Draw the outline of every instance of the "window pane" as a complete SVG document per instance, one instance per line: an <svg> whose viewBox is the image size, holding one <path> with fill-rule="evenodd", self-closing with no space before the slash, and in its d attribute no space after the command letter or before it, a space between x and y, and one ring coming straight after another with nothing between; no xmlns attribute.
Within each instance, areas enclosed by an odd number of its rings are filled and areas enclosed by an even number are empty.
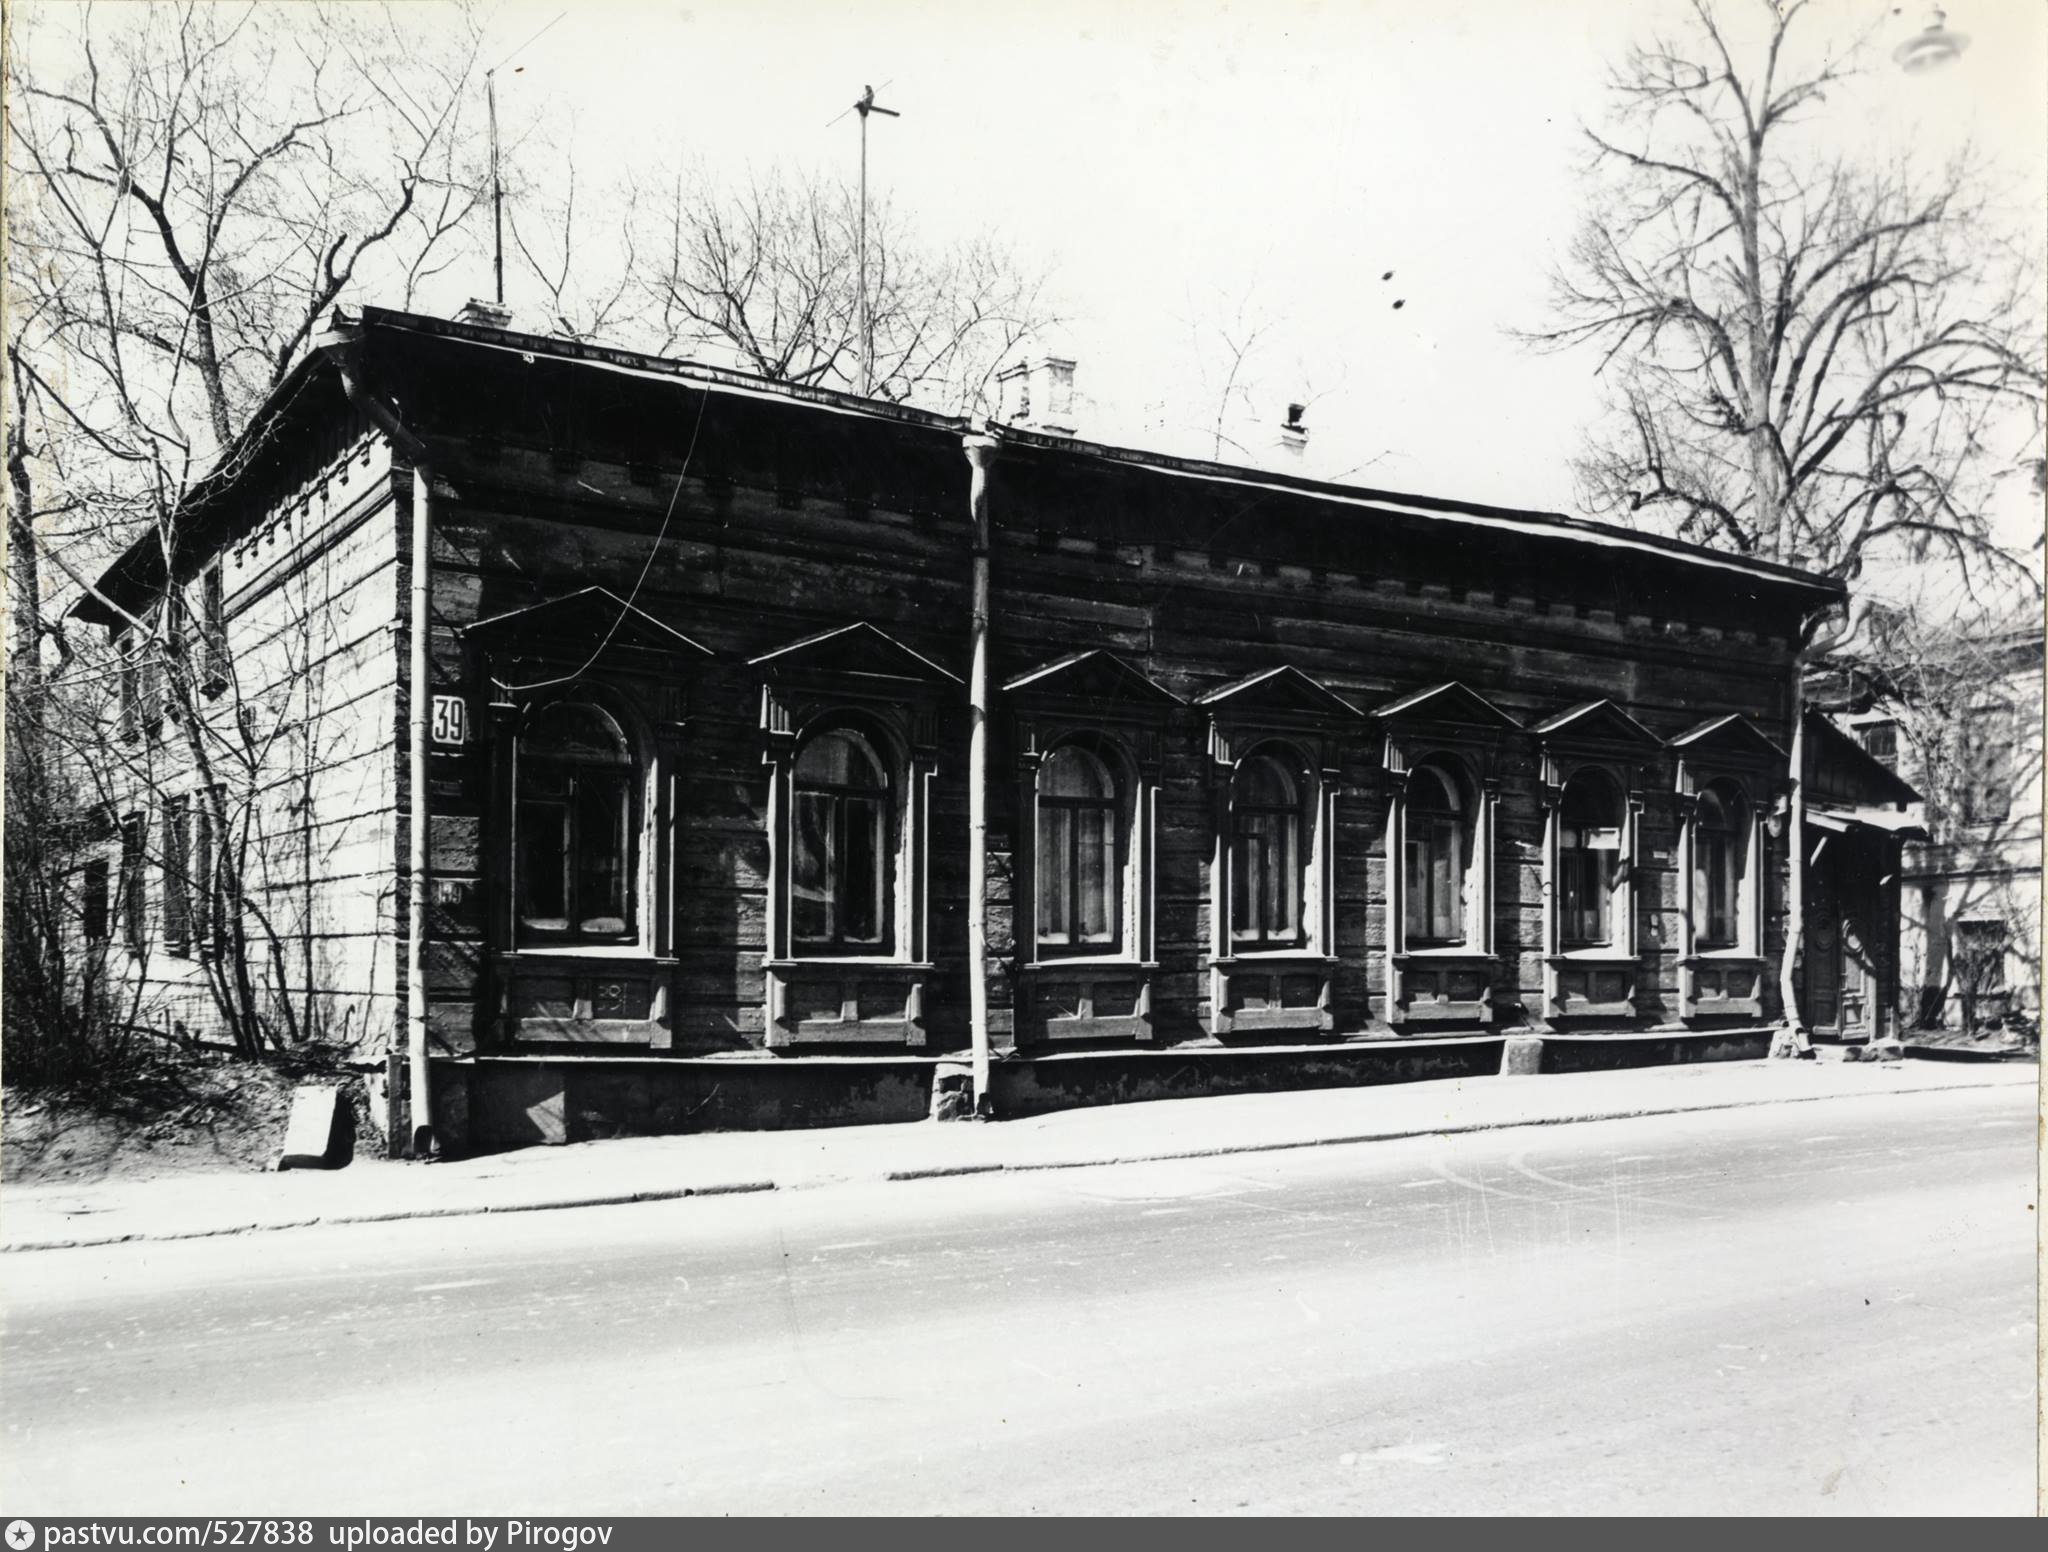
<svg viewBox="0 0 2048 1552"><path fill-rule="evenodd" d="M1040 808L1035 878L1038 897L1038 930L1041 941L1056 944L1069 943L1071 884L1070 874L1074 819L1072 810L1046 804Z"/></svg>
<svg viewBox="0 0 2048 1552"><path fill-rule="evenodd" d="M1458 833L1455 824L1439 820L1430 827L1431 905L1430 933L1438 942L1449 943L1461 937L1461 913Z"/></svg>
<svg viewBox="0 0 2048 1552"><path fill-rule="evenodd" d="M832 881L840 915L841 935L848 943L874 944L880 940L883 919L883 850L881 834L883 811L881 803L873 798L840 798L843 842L839 857L842 874Z"/></svg>
<svg viewBox="0 0 2048 1552"><path fill-rule="evenodd" d="M1427 938L1430 932L1430 899L1429 838L1426 828L1418 826L1409 831L1405 844L1403 926L1407 936L1418 941Z"/></svg>
<svg viewBox="0 0 2048 1552"><path fill-rule="evenodd" d="M1256 940L1259 930L1256 906L1259 896L1258 883L1263 865L1262 847L1257 835L1241 825L1233 843L1231 919L1233 939Z"/></svg>
<svg viewBox="0 0 2048 1552"><path fill-rule="evenodd" d="M544 707L534 715L520 735L520 754L527 759L562 759L585 763L629 765L631 758L626 739L610 715L597 706L585 702L559 701Z"/></svg>
<svg viewBox="0 0 2048 1552"><path fill-rule="evenodd" d="M1561 855L1561 873L1564 886L1563 913L1567 940L1579 946L1599 946L1609 943L1611 911L1609 859L1613 853L1578 848Z"/></svg>
<svg viewBox="0 0 2048 1552"><path fill-rule="evenodd" d="M601 775L585 774L578 779L578 812L575 899L579 931L612 936L626 931L626 861L629 843L627 794L624 783Z"/></svg>
<svg viewBox="0 0 2048 1552"><path fill-rule="evenodd" d="M836 729L818 735L806 743L797 760L794 775L798 785L810 785L880 789L886 786L885 770L878 756L865 738L850 729Z"/></svg>
<svg viewBox="0 0 2048 1552"><path fill-rule="evenodd" d="M1270 756L1257 756L1243 762L1237 774L1235 784L1235 798L1240 805L1272 807L1290 806L1297 801L1294 781L1277 759Z"/></svg>
<svg viewBox="0 0 2048 1552"><path fill-rule="evenodd" d="M1730 837L1723 832L1707 836L1706 880L1708 893L1706 924L1708 939L1715 944L1727 944L1733 941L1733 875Z"/></svg>
<svg viewBox="0 0 2048 1552"><path fill-rule="evenodd" d="M558 930L567 928L568 809L562 803L524 800L518 806L518 914L523 925Z"/></svg>
<svg viewBox="0 0 2048 1552"><path fill-rule="evenodd" d="M1111 813L1102 809L1086 809L1075 812L1079 878L1077 884L1078 928L1080 941L1091 943L1113 942L1116 911L1115 843Z"/></svg>
<svg viewBox="0 0 2048 1552"><path fill-rule="evenodd" d="M1294 943L1301 935L1302 873L1300 850L1300 818L1297 811L1275 816L1278 834L1274 852L1274 888L1270 897L1274 915L1268 926L1270 936Z"/></svg>
<svg viewBox="0 0 2048 1552"><path fill-rule="evenodd" d="M834 934L833 900L831 887L833 840L833 799L828 794L797 792L794 801L795 829L791 876L794 934L800 940L813 943L830 941Z"/></svg>
<svg viewBox="0 0 2048 1552"><path fill-rule="evenodd" d="M1081 798L1105 800L1114 797L1114 787L1108 770L1095 755L1075 745L1064 745L1046 758L1040 778L1040 790L1045 796L1057 798Z"/></svg>

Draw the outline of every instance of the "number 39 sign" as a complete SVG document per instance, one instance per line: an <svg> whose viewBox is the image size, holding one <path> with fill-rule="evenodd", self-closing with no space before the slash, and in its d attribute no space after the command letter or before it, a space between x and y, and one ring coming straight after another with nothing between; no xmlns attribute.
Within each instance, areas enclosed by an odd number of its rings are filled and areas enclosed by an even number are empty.
<svg viewBox="0 0 2048 1552"><path fill-rule="evenodd" d="M460 695L433 695L431 705L430 734L433 744L458 746L466 743L466 702Z"/></svg>

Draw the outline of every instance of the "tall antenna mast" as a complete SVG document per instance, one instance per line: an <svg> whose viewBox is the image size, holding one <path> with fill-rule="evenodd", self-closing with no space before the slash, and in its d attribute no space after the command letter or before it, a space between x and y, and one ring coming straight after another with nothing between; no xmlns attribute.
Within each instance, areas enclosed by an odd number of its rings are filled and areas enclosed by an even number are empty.
<svg viewBox="0 0 2048 1552"><path fill-rule="evenodd" d="M866 396L873 392L873 349L872 322L867 273L866 242L867 208L867 119L872 112L891 117L901 117L897 111L878 106L874 100L876 88L864 85L863 95L853 105L852 110L858 113L860 121L860 168L858 234L857 244L858 266L860 348L861 369L860 392Z"/></svg>
<svg viewBox="0 0 2048 1552"><path fill-rule="evenodd" d="M509 63L559 23L569 13L562 11L484 72L487 98L494 237L494 303L502 309L504 302L503 194L501 175L500 141L495 92L495 76L498 69ZM514 73L520 73L525 67L515 67Z"/></svg>
<svg viewBox="0 0 2048 1552"><path fill-rule="evenodd" d="M490 154L494 232L494 274L495 280L494 301L501 309L504 303L504 261L502 205L502 186L500 174L500 148L495 93L495 67L485 72L489 122Z"/></svg>

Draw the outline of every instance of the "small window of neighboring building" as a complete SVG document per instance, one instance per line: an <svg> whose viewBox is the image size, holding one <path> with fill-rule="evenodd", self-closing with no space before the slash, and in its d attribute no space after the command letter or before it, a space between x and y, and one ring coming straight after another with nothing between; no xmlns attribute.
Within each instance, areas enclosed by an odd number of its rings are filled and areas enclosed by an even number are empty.
<svg viewBox="0 0 2048 1552"><path fill-rule="evenodd" d="M1951 951L1956 989L1966 1027L1973 1028L1997 1022L2006 1015L2009 995L2008 961L2011 945L2011 931L2006 921L1994 919L1963 919L1953 923Z"/></svg>
<svg viewBox="0 0 2048 1552"><path fill-rule="evenodd" d="M1270 947L1300 947L1304 942L1304 881L1307 862L1303 840L1304 796L1300 779L1272 752L1256 752L1240 763L1232 781L1232 878L1231 937L1237 943Z"/></svg>
<svg viewBox="0 0 2048 1552"><path fill-rule="evenodd" d="M1974 709L1964 716L1959 775L1961 818L1965 824L2001 823L2010 816L2014 741L2012 707L1997 705Z"/></svg>
<svg viewBox="0 0 2048 1552"><path fill-rule="evenodd" d="M580 700L557 700L536 711L519 734L516 751L515 894L519 933L524 941L620 943L633 937L637 913L638 763L618 722L597 704Z"/></svg>
<svg viewBox="0 0 2048 1552"><path fill-rule="evenodd" d="M110 936L111 912L109 865L106 857L92 857L83 864L81 883L81 918L83 935L89 942L103 942Z"/></svg>
<svg viewBox="0 0 2048 1552"><path fill-rule="evenodd" d="M160 863L164 947L168 954L184 958L190 951L190 902L189 803L184 795L165 798L161 820L162 836Z"/></svg>
<svg viewBox="0 0 2048 1552"><path fill-rule="evenodd" d="M1466 904L1467 874L1471 858L1471 809L1460 777L1439 760L1419 764L1408 778L1404 801L1404 860L1402 920L1406 948L1460 946L1467 942Z"/></svg>
<svg viewBox="0 0 2048 1552"><path fill-rule="evenodd" d="M1072 952L1115 953L1119 948L1123 913L1121 847L1122 794L1109 764L1091 750L1070 742L1048 754L1039 775L1036 864L1037 936L1041 947Z"/></svg>
<svg viewBox="0 0 2048 1552"><path fill-rule="evenodd" d="M137 643L131 635L121 645L118 681L118 724L120 737L124 740L133 740L139 736L141 724L140 701L140 669Z"/></svg>
<svg viewBox="0 0 2048 1552"><path fill-rule="evenodd" d="M1898 757L1898 728L1896 723L1887 721L1866 724L1857 730L1864 751L1896 773Z"/></svg>
<svg viewBox="0 0 2048 1552"><path fill-rule="evenodd" d="M1572 777L1563 791L1559 816L1557 903L1561 946L1566 949L1610 946L1617 942L1615 899L1620 878L1624 797L1611 779L1598 770L1585 770Z"/></svg>
<svg viewBox="0 0 2048 1552"><path fill-rule="evenodd" d="M894 855L892 783L888 764L872 740L851 727L832 727L810 736L798 753L792 774L793 844L791 855L792 936L801 953L826 955L885 955L893 950Z"/></svg>
<svg viewBox="0 0 2048 1552"><path fill-rule="evenodd" d="M201 573L200 584L199 682L203 693L209 696L219 695L228 685L228 667L223 579L220 562L216 560Z"/></svg>
<svg viewBox="0 0 2048 1552"><path fill-rule="evenodd" d="M120 910L125 941L132 954L143 954L147 941L146 902L146 881L144 872L145 832L143 815L132 813L123 817L121 823L120 874Z"/></svg>
<svg viewBox="0 0 2048 1552"><path fill-rule="evenodd" d="M216 853L215 812L220 790L216 787L198 796L193 817L193 853L191 873L194 892L194 941L201 946L212 946L221 932L224 919L224 906L221 887L221 857Z"/></svg>

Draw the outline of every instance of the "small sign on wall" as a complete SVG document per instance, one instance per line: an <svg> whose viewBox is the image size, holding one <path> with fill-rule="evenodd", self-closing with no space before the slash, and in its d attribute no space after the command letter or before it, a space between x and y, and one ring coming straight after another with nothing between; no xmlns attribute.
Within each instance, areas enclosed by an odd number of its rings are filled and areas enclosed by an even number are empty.
<svg viewBox="0 0 2048 1552"><path fill-rule="evenodd" d="M466 703L462 696L437 694L431 698L430 737L435 745L463 746L467 738Z"/></svg>

